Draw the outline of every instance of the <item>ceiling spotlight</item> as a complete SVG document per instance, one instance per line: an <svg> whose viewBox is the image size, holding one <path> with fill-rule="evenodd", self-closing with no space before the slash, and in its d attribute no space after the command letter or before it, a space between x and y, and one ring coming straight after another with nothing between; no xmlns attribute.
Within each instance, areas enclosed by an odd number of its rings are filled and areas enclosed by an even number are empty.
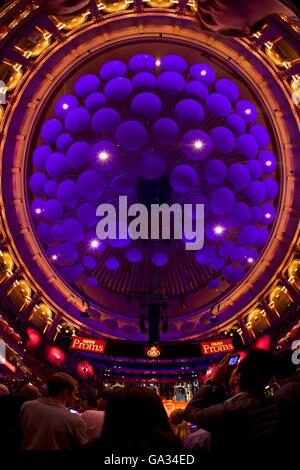
<svg viewBox="0 0 300 470"><path fill-rule="evenodd" d="M157 59L155 63L158 68L161 64L161 63L160 59Z"/></svg>
<svg viewBox="0 0 300 470"><path fill-rule="evenodd" d="M67 103L64 103L62 106L63 109L66 110L70 107L69 106Z"/></svg>
<svg viewBox="0 0 300 470"><path fill-rule="evenodd" d="M271 213L266 213L265 216L266 219L270 219L271 217Z"/></svg>
<svg viewBox="0 0 300 470"><path fill-rule="evenodd" d="M193 145L196 150L201 150L204 146L204 142L200 140L196 140Z"/></svg>
<svg viewBox="0 0 300 470"><path fill-rule="evenodd" d="M98 158L103 161L107 160L109 156L109 155L106 151L102 151L98 154Z"/></svg>
<svg viewBox="0 0 300 470"><path fill-rule="evenodd" d="M95 249L99 247L99 241L95 239L93 239L90 243L91 248Z"/></svg>
<svg viewBox="0 0 300 470"><path fill-rule="evenodd" d="M225 228L223 226L219 225L218 225L213 228L215 229L213 229L215 234L218 235L222 235L222 234L225 230Z"/></svg>
<svg viewBox="0 0 300 470"><path fill-rule="evenodd" d="M252 264L254 261L255 260L251 257L248 257L247 260L248 263Z"/></svg>
<svg viewBox="0 0 300 470"><path fill-rule="evenodd" d="M251 109L247 108L245 111L246 116L247 115L251 114Z"/></svg>
<svg viewBox="0 0 300 470"><path fill-rule="evenodd" d="M35 213L37 214L41 214L42 211L41 208L37 208L36 210L35 208Z"/></svg>
<svg viewBox="0 0 300 470"><path fill-rule="evenodd" d="M205 70L203 70L200 72L201 76L205 76L207 73L207 71Z"/></svg>
<svg viewBox="0 0 300 470"><path fill-rule="evenodd" d="M54 255L51 256L53 257L51 257L53 261L55 261L59 258L58 257L55 253Z"/></svg>
<svg viewBox="0 0 300 470"><path fill-rule="evenodd" d="M272 165L272 161L271 160L267 160L265 163L266 166L269 167Z"/></svg>

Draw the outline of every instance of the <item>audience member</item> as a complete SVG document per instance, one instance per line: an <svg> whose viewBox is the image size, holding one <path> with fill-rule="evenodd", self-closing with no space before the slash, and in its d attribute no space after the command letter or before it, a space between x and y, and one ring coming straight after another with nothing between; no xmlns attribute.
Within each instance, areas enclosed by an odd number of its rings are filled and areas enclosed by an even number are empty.
<svg viewBox="0 0 300 470"><path fill-rule="evenodd" d="M149 452L162 451L165 453L182 449L180 440L176 437L171 428L166 411L159 396L152 390L145 388L128 388L114 393L108 400L105 415L104 428L99 443L103 451L107 452L111 451L126 455L136 455Z"/></svg>
<svg viewBox="0 0 300 470"><path fill-rule="evenodd" d="M25 401L37 399L39 392L37 388L30 384L24 384L16 395L8 394L0 396L0 417L1 421L0 434L0 447L2 450L2 454L20 449L21 441L21 435L19 419L20 410Z"/></svg>
<svg viewBox="0 0 300 470"><path fill-rule="evenodd" d="M102 432L104 421L104 416L105 414L103 410L98 410L97 405L97 400L96 391L90 390L87 395L87 403L86 410L82 413L81 418L85 422L86 428L86 439L87 443L99 438Z"/></svg>
<svg viewBox="0 0 300 470"><path fill-rule="evenodd" d="M293 351L291 350L285 350L277 353L276 358L276 378L280 387L276 395L278 397L288 401L296 405L300 408L300 370L297 370L297 365L293 363L292 359Z"/></svg>
<svg viewBox="0 0 300 470"><path fill-rule="evenodd" d="M282 413L283 431L287 452L293 453L293 451L297 448L299 437L300 407L300 370L297 370L297 365L293 363L292 358L293 354L293 350L284 350L276 354L276 378L279 385L280 386L276 394L276 396L279 401Z"/></svg>
<svg viewBox="0 0 300 470"><path fill-rule="evenodd" d="M264 392L266 386L274 374L275 370L274 358L271 353L263 350L252 350L233 372L230 378L230 386L234 396L221 403L206 407L202 403L207 401L210 387L213 394L213 384L217 385L223 383L228 372L228 356L225 357L214 371L204 391L205 396L203 401L203 390L202 386L196 395L186 408L186 419L211 432L211 446L215 454L229 450L233 444L242 453L251 449L251 452L267 452L278 448L280 432L280 413L276 400L266 398Z"/></svg>
<svg viewBox="0 0 300 470"><path fill-rule="evenodd" d="M78 384L70 375L63 373L56 373L49 378L47 386L49 396L25 403L21 408L20 419L21 429L23 434L22 445L22 450L69 450L78 448L84 444L86 440L86 434L85 425L81 418L75 414L71 413L67 408L74 406L78 389Z"/></svg>
<svg viewBox="0 0 300 470"><path fill-rule="evenodd" d="M102 390L103 391L99 392L97 402L97 409L103 411L105 411L108 399L115 393L118 391L123 390L123 388L118 386L116 387L109 388Z"/></svg>
<svg viewBox="0 0 300 470"><path fill-rule="evenodd" d="M0 384L0 396L9 395L10 393L9 388L4 384Z"/></svg>

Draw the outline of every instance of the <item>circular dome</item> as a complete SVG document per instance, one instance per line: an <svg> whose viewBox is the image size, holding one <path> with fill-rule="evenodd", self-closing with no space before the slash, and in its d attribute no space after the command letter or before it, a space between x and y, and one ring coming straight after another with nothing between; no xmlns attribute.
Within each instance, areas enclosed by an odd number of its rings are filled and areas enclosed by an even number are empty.
<svg viewBox="0 0 300 470"><path fill-rule="evenodd" d="M110 309L115 299L116 313L127 317L124 301L127 295L134 299L132 311L137 315L137 293L154 291L158 297L166 296L175 303L175 315L179 314L178 296L184 296L200 309L216 295L226 298L253 267L246 258L258 259L268 240L276 217L278 156L266 118L258 106L254 95L247 91L244 83L215 64L198 64L196 56L192 59L187 55L161 54L160 64L151 48L137 52L132 49L132 53L123 55L121 61L109 51L92 66L88 61L83 73L98 76L88 89L85 80L80 82L80 69L71 81L82 84L75 92L71 85L62 94L58 91L39 127L40 132L30 153L28 167L28 187L31 193L32 213L37 237L59 279L79 295L83 284L87 295L97 308ZM170 226L170 235L166 226L155 239L150 236L142 222L151 205L171 208L170 220L176 211L185 209L183 230ZM203 240L191 230L191 221L203 229ZM113 226L113 220L126 220L123 226ZM61 111L64 100L68 100L69 108ZM102 236L106 229L110 232L107 239ZM44 128L53 118L56 122ZM249 120L248 108L253 116Z"/></svg>

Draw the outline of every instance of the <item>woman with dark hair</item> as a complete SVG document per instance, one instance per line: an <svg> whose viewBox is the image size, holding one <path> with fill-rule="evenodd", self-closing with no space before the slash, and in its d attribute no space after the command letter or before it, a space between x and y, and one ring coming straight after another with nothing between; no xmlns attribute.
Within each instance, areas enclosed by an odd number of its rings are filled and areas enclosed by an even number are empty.
<svg viewBox="0 0 300 470"><path fill-rule="evenodd" d="M169 423L168 417L160 398L155 392L146 388L132 388L121 390L114 394L108 399L102 436L99 442L103 451L107 452L111 451L121 453L125 452L128 456L131 452L140 454L155 451L171 452L182 449L180 441L174 434Z"/></svg>

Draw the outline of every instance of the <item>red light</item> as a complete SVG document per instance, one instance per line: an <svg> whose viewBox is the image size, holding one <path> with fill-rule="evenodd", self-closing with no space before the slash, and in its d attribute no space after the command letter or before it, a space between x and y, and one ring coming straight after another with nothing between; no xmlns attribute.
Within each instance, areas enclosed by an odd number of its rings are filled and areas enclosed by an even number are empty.
<svg viewBox="0 0 300 470"><path fill-rule="evenodd" d="M93 376L94 374L94 370L92 366L92 365L85 361L83 362L79 362L77 365L77 371L80 376L84 378Z"/></svg>
<svg viewBox="0 0 300 470"><path fill-rule="evenodd" d="M261 349L269 351L271 350L271 339L269 335L265 335L257 339L257 340L255 343L254 348L259 349Z"/></svg>
<svg viewBox="0 0 300 470"><path fill-rule="evenodd" d="M28 337L29 335L29 340L28 340L26 345L28 349L33 349L37 347L41 342L42 340L41 336L39 332L31 328L28 328L27 331Z"/></svg>
<svg viewBox="0 0 300 470"><path fill-rule="evenodd" d="M56 365L59 365L63 363L65 359L65 353L57 347L53 346L48 349L48 355L47 353L48 360L52 363Z"/></svg>
<svg viewBox="0 0 300 470"><path fill-rule="evenodd" d="M240 355L239 362L238 360L239 364L247 355L248 354L244 351L239 351L236 353Z"/></svg>
<svg viewBox="0 0 300 470"><path fill-rule="evenodd" d="M12 371L13 373L16 372L16 367L8 361L1 355L0 356L0 364L1 364L5 365L8 369Z"/></svg>
<svg viewBox="0 0 300 470"><path fill-rule="evenodd" d="M208 380L211 376L216 366L216 364L212 364L214 365L209 366L204 376L204 381Z"/></svg>

